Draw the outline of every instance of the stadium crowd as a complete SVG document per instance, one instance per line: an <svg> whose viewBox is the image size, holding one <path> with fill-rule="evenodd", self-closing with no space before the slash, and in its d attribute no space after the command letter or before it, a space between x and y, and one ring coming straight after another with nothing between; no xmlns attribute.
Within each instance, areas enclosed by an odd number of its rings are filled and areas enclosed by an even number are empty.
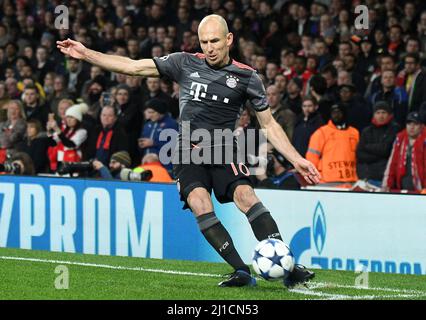
<svg viewBox="0 0 426 320"><path fill-rule="evenodd" d="M216 13L225 18L235 38L230 57L256 69L264 82L268 101L274 117L283 128L298 151L317 166L322 176L321 185L332 187L353 186L362 179L371 188L420 192L426 190L426 76L424 69L426 46L426 2L422 0L323 0L319 1L265 0L152 0L86 0L58 1L32 0L0 0L0 163L20 162L21 174L52 174L62 170L64 163L88 163L93 169L88 175L106 178L120 178L119 171L123 168L134 168L137 173L149 168L154 174L151 181L172 181L170 165L161 165L157 154L165 142L158 138L163 129L176 129L179 116L179 86L165 78L143 78L107 72L96 66L62 55L56 48L56 41L72 38L95 50L137 59L163 56L177 51L200 52L197 31L200 20L207 14ZM272 188L300 188L300 180L283 157L269 146L265 146L268 150L268 171L256 177L258 186ZM354 26L354 7L361 4L368 6L368 30L357 30ZM253 112L246 104L236 129L258 128ZM69 15L69 28L58 28L55 7L65 4Z"/></svg>

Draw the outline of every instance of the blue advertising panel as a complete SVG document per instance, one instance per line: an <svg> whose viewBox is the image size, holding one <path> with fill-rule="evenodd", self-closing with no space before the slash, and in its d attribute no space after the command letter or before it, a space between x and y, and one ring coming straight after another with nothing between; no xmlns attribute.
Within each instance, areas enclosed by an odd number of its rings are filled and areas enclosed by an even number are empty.
<svg viewBox="0 0 426 320"><path fill-rule="evenodd" d="M175 184L143 183L99 180L43 177L0 176L0 247L5 247L62 252L218 262L222 260L203 237L191 212L183 209ZM426 197L419 195L401 195L336 192L264 190L256 190L257 194L276 220L285 242L289 244L298 262L313 268L344 270L358 270L360 266L370 271L413 274L426 274L426 231ZM247 219L232 203L221 205L214 200L216 214L228 230L244 261L250 263L252 252L257 243Z"/></svg>

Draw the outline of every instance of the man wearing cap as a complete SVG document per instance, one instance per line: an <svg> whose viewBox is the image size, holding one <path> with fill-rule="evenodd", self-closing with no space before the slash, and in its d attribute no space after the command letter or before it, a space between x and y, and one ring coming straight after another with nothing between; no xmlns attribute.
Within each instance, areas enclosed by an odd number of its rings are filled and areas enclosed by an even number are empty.
<svg viewBox="0 0 426 320"><path fill-rule="evenodd" d="M359 139L359 134L358 130L352 127L347 125L347 112L344 104L336 104L331 107L331 120L312 134L306 155L306 159L312 162L317 168L321 174L321 183L339 183L354 182L358 180L356 170L356 157L355 152Z"/></svg>
<svg viewBox="0 0 426 320"><path fill-rule="evenodd" d="M362 131L356 154L357 156L357 174L360 179L367 179L369 183L371 183L377 186L381 186L382 181L387 162L392 149L392 145L400 128L398 124L395 122L391 106L385 101L379 101L374 106L373 110L374 112L371 124Z"/></svg>
<svg viewBox="0 0 426 320"><path fill-rule="evenodd" d="M178 127L177 123L167 112L167 106L161 99L151 99L146 102L144 114L146 122L143 127L138 143L140 150L142 156L150 153L159 154L161 147L169 141L160 141L160 135L163 130L168 129L172 129L178 132ZM167 170L172 168L171 164L167 164Z"/></svg>
<svg viewBox="0 0 426 320"><path fill-rule="evenodd" d="M106 179L120 179L120 173L123 168L129 168L131 165L131 159L129 153L126 151L121 151L114 153L111 157L109 164L109 170L102 162L98 160L94 160L92 164L94 169L99 172L101 178Z"/></svg>
<svg viewBox="0 0 426 320"><path fill-rule="evenodd" d="M421 191L426 188L426 129L418 112L410 112L407 117L406 129L399 133L393 145L393 148L385 171L382 186L385 191L396 190Z"/></svg>

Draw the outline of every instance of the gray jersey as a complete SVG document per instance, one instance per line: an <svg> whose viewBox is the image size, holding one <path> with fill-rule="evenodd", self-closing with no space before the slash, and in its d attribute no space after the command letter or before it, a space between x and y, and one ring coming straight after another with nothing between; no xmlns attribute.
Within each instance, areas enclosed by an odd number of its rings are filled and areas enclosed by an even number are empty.
<svg viewBox="0 0 426 320"><path fill-rule="evenodd" d="M173 53L163 57L153 59L161 76L166 76L179 84L180 88L179 94L180 116L181 121L190 121L191 130L203 128L211 131L215 129L227 129L234 130L243 106L248 99L255 111L262 111L268 108L265 89L261 80L255 70L248 66L233 60L226 66L219 68L215 68L207 64L204 54L197 53L193 54L182 52Z"/></svg>

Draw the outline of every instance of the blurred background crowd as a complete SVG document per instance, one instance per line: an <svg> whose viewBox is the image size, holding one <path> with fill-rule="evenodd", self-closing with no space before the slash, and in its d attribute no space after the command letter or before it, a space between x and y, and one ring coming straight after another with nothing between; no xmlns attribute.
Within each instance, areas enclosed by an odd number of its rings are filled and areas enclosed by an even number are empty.
<svg viewBox="0 0 426 320"><path fill-rule="evenodd" d="M56 48L56 41L72 38L95 50L136 59L158 57L177 51L201 52L197 34L198 24L205 15L215 13L225 18L235 38L230 57L256 69L263 81L272 113L299 152L315 164L322 174L321 187L341 187L350 189L422 192L426 189L426 75L424 70L426 46L426 0L323 0L319 1L215 0L90 0L56 1L34 0L0 0L0 161L4 172L32 175L37 174L72 174L129 180L172 181L171 166L160 163L158 153L165 142L158 139L163 129L176 129L179 118L179 86L168 79L134 77L108 72L79 60L65 57ZM256 186L270 188L300 188L304 184L293 171L289 163L270 146L261 146L267 148L267 171L254 178ZM236 127L237 131L258 127L254 113L247 103ZM355 6L362 4L368 7L368 30L355 30ZM69 15L69 29L59 29L54 26L58 15L54 8L65 4Z"/></svg>

